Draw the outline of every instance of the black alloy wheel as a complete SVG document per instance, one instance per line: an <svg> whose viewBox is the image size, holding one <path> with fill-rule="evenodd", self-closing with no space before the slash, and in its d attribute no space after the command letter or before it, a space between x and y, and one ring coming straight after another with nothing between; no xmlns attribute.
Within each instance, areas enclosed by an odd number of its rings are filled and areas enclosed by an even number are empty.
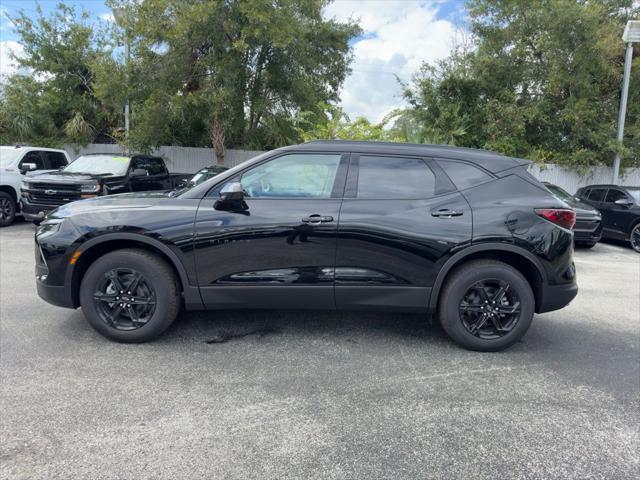
<svg viewBox="0 0 640 480"><path fill-rule="evenodd" d="M4 192L0 192L0 226L6 226L10 225L13 221L15 217L16 210L16 206L15 202L8 193Z"/></svg>
<svg viewBox="0 0 640 480"><path fill-rule="evenodd" d="M630 234L630 243L632 247L636 252L640 253L640 223L636 225L635 225Z"/></svg>
<svg viewBox="0 0 640 480"><path fill-rule="evenodd" d="M460 320L467 331L478 338L485 339L496 339L508 334L517 324L520 314L520 302L516 293L506 281L498 279L487 279L476 283L469 288L460 303L459 310Z"/></svg>
<svg viewBox="0 0 640 480"><path fill-rule="evenodd" d="M500 261L491 259L471 260L458 267L448 276L439 296L438 317L442 326L453 341L468 349L480 351L496 351L504 349L521 339L531 325L535 308L535 298L532 287L522 273L512 266Z"/></svg>
<svg viewBox="0 0 640 480"><path fill-rule="evenodd" d="M93 297L96 309L102 320L109 326L118 330L126 331L138 329L144 325L152 318L156 305L156 293L153 287L140 272L129 268L116 268L104 273L102 281L98 285Z"/></svg>
<svg viewBox="0 0 640 480"><path fill-rule="evenodd" d="M79 297L83 312L90 325L100 333L109 339L121 342L138 343L148 341L160 335L175 320L180 308L180 291L179 282L172 268L164 259L149 251L137 249L123 249L106 253L91 263L83 277L80 286Z"/></svg>

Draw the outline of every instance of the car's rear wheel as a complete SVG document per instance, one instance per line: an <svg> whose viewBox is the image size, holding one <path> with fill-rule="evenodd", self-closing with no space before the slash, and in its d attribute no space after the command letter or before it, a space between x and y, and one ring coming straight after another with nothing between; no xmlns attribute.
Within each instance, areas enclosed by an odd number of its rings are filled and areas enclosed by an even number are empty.
<svg viewBox="0 0 640 480"><path fill-rule="evenodd" d="M481 351L495 351L503 349L518 341L526 332L531 324L535 307L535 300L530 284L518 270L502 262L491 260L476 260L463 265L452 273L446 282L440 297L438 315L443 328L454 341L465 348Z"/></svg>
<svg viewBox="0 0 640 480"><path fill-rule="evenodd" d="M589 249L594 247L595 246L597 242L576 242L575 246L579 248Z"/></svg>
<svg viewBox="0 0 640 480"><path fill-rule="evenodd" d="M632 229L630 235L630 243L632 247L636 252L640 253L640 223L637 223Z"/></svg>
<svg viewBox="0 0 640 480"><path fill-rule="evenodd" d="M7 226L14 222L16 211L16 203L13 197L9 193L5 192L0 192L0 227Z"/></svg>
<svg viewBox="0 0 640 480"><path fill-rule="evenodd" d="M89 323L100 333L108 338L116 341L136 343L150 340L161 334L175 319L179 310L179 291L175 275L167 263L155 255L143 250L125 249L115 251L102 256L91 265L82 280L80 288L80 301L83 312Z"/></svg>

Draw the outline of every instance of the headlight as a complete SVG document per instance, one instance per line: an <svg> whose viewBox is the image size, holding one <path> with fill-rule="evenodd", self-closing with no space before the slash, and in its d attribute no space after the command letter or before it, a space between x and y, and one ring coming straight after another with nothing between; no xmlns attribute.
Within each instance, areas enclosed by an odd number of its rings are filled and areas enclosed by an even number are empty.
<svg viewBox="0 0 640 480"><path fill-rule="evenodd" d="M61 225L67 218L51 217L46 217L39 225L36 230L36 234L38 238L56 233L59 229Z"/></svg>
<svg viewBox="0 0 640 480"><path fill-rule="evenodd" d="M30 184L26 182L23 181L21 184L21 190L28 190L30 188Z"/></svg>
<svg viewBox="0 0 640 480"><path fill-rule="evenodd" d="M98 183L94 183L90 184L82 184L81 187L81 192L84 193L95 193L99 191L100 189L100 184Z"/></svg>

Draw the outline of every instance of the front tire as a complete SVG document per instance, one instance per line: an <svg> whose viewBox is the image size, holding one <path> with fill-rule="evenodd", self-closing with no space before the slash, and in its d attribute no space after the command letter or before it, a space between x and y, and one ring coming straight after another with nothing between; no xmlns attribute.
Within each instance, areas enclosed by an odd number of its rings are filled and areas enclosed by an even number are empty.
<svg viewBox="0 0 640 480"><path fill-rule="evenodd" d="M629 239L631 246L636 252L640 253L640 223L638 223L631 230Z"/></svg>
<svg viewBox="0 0 640 480"><path fill-rule="evenodd" d="M535 299L530 284L518 270L502 262L491 260L476 260L463 265L455 270L447 280L440 296L438 314L440 322L447 334L457 343L465 348L478 351L497 351L508 347L519 340L527 331L532 321L535 308Z"/></svg>
<svg viewBox="0 0 640 480"><path fill-rule="evenodd" d="M91 326L105 337L118 342L139 343L148 341L156 337L168 328L175 319L179 310L179 290L175 275L170 266L158 256L143 250L123 249L103 255L90 266L82 280L80 288L80 301L83 313Z"/></svg>
<svg viewBox="0 0 640 480"><path fill-rule="evenodd" d="M12 224L15 218L16 210L16 203L14 198L9 193L5 192L0 192L0 227L8 226L8 225Z"/></svg>

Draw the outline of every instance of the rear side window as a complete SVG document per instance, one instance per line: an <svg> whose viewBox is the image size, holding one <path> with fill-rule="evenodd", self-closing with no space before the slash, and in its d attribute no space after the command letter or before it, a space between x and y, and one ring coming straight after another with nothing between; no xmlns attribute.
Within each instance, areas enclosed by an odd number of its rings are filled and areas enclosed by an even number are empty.
<svg viewBox="0 0 640 480"><path fill-rule="evenodd" d="M589 195L588 199L591 201L595 201L600 202L604 201L606 190L607 189L592 189L589 194Z"/></svg>
<svg viewBox="0 0 640 480"><path fill-rule="evenodd" d="M48 151L44 153L46 159L47 169L59 169L64 167L68 164L65 155L60 152L50 152Z"/></svg>
<svg viewBox="0 0 640 480"><path fill-rule="evenodd" d="M415 199L428 198L434 196L435 188L435 175L423 160L412 158L365 156L359 156L359 169L357 187L357 198L368 199Z"/></svg>
<svg viewBox="0 0 640 480"><path fill-rule="evenodd" d="M492 180L492 177L479 168L469 164L461 162L445 160L438 160L439 165L444 169L446 173L456 186L460 190L481 184Z"/></svg>

